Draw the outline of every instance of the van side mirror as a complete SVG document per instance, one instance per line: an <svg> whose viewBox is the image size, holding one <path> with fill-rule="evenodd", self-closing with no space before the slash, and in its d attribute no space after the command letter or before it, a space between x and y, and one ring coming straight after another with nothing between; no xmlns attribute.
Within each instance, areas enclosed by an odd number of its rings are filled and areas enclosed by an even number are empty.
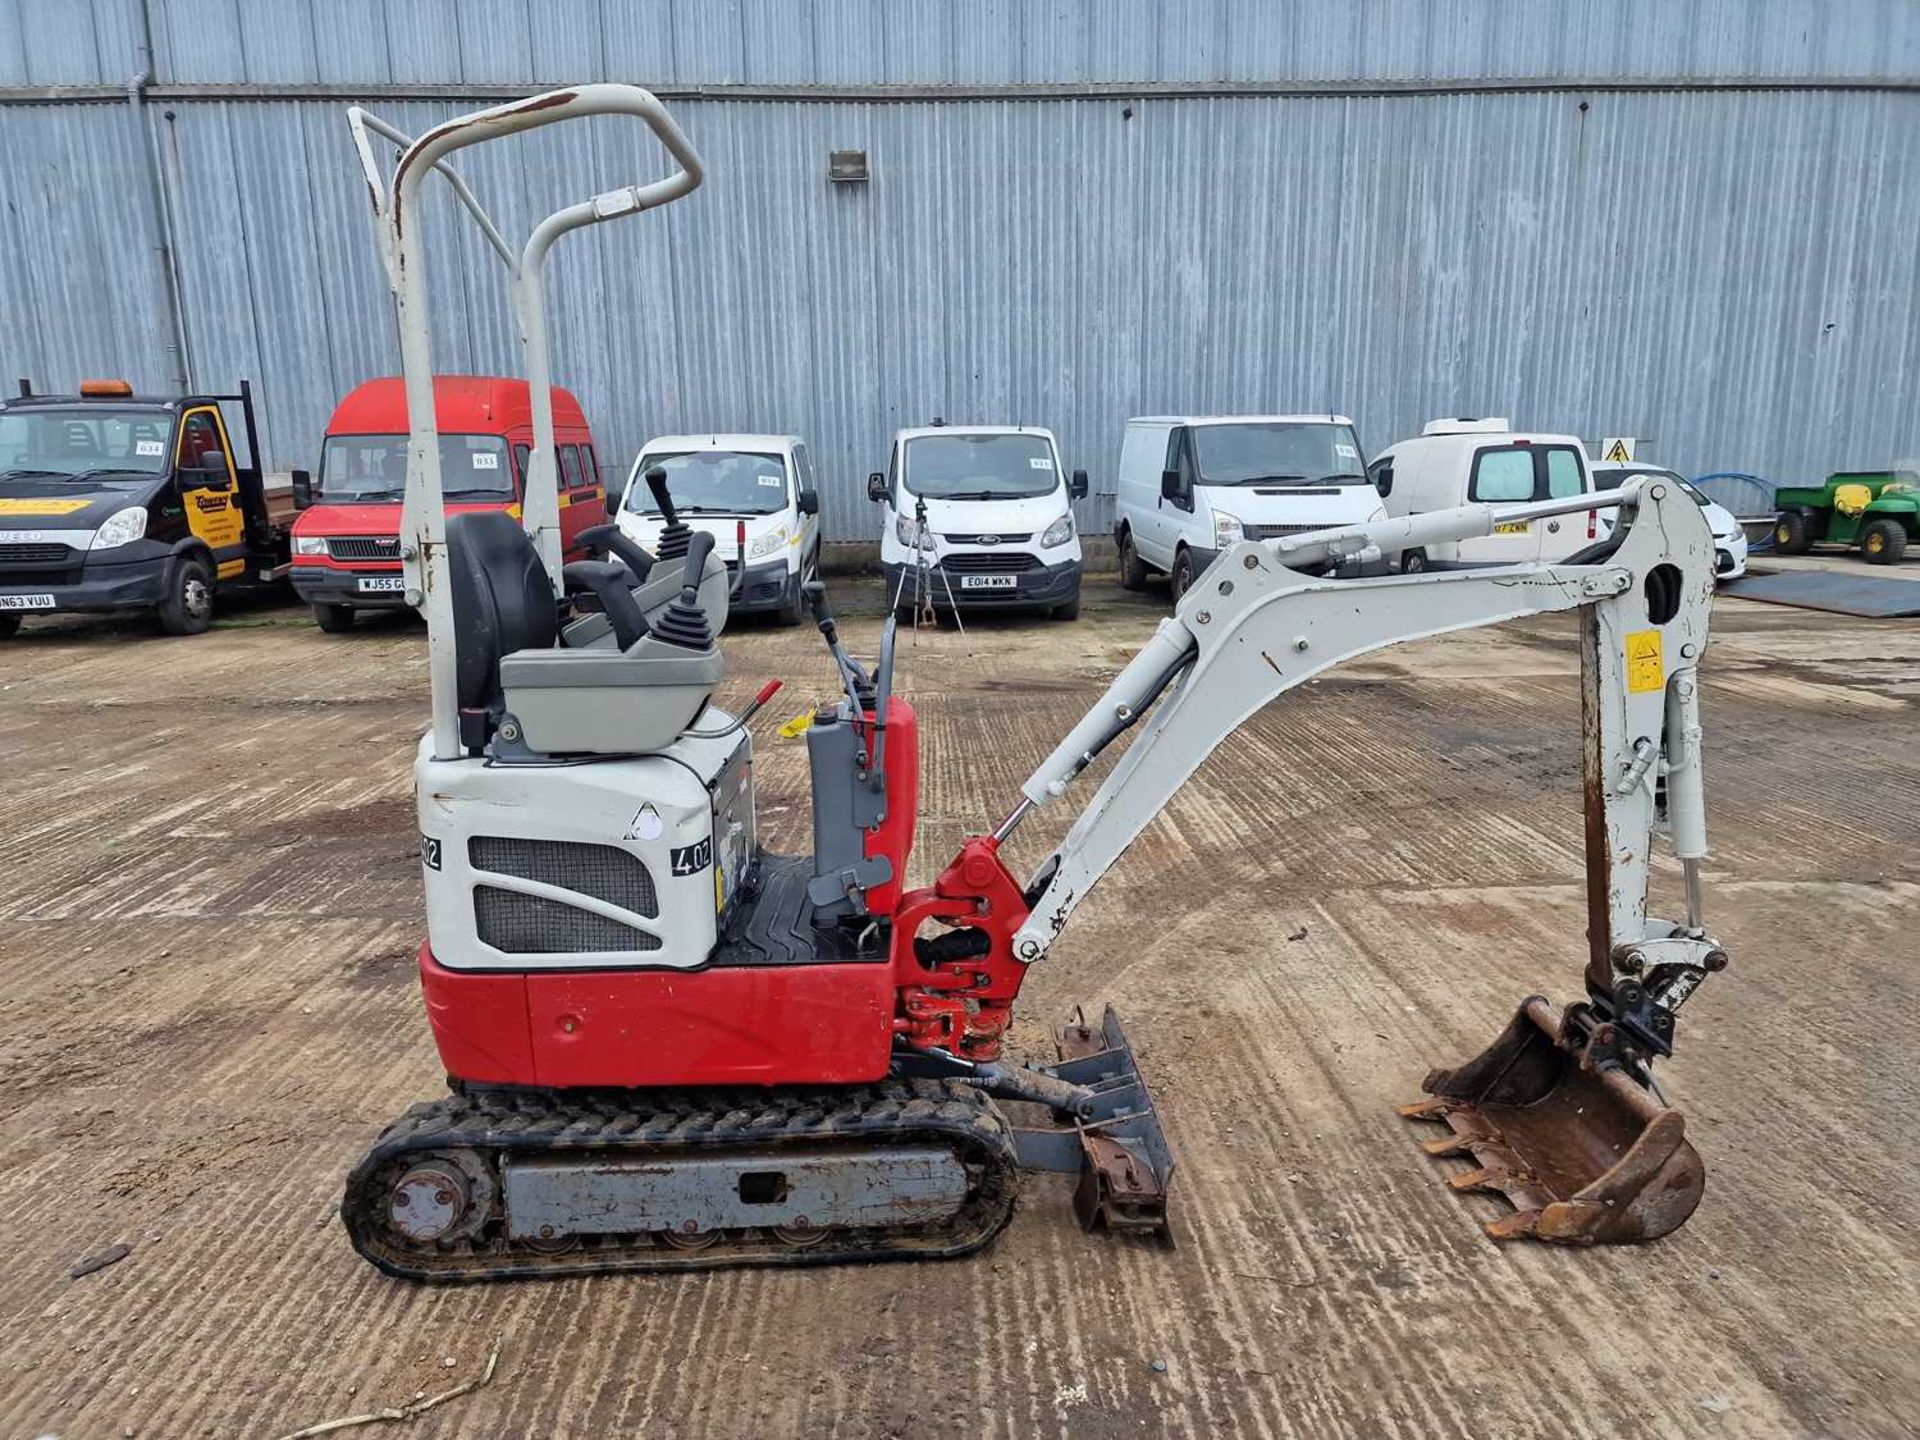
<svg viewBox="0 0 1920 1440"><path fill-rule="evenodd" d="M202 453L194 462L192 466L182 472L181 478L187 488L205 488L225 483L228 477L226 454L218 449L211 449Z"/></svg>
<svg viewBox="0 0 1920 1440"><path fill-rule="evenodd" d="M1160 494L1163 499L1177 501L1182 497L1179 473L1174 470L1164 470L1161 474Z"/></svg>
<svg viewBox="0 0 1920 1440"><path fill-rule="evenodd" d="M796 503L798 511L801 515L817 515L819 511L819 501L817 492L810 488L799 490Z"/></svg>
<svg viewBox="0 0 1920 1440"><path fill-rule="evenodd" d="M1083 469L1077 469L1072 472L1068 487L1069 500L1085 499L1089 491L1088 473Z"/></svg>
<svg viewBox="0 0 1920 1440"><path fill-rule="evenodd" d="M604 506L608 521L617 521L620 512L623 504L623 491L610 485L605 488L604 497Z"/></svg>
<svg viewBox="0 0 1920 1440"><path fill-rule="evenodd" d="M888 498L888 488L886 476L883 472L870 472L867 478L867 495L870 501L878 503L883 502Z"/></svg>
<svg viewBox="0 0 1920 1440"><path fill-rule="evenodd" d="M299 469L291 471L291 487L293 503L296 510L303 510L311 507L313 501L311 477L309 472Z"/></svg>

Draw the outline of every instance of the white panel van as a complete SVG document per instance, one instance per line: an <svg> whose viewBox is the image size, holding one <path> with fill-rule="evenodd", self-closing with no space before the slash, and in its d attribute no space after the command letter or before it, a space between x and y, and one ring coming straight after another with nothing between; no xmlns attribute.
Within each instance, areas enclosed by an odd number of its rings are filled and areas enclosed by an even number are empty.
<svg viewBox="0 0 1920 1440"><path fill-rule="evenodd" d="M902 609L913 601L918 563L925 559L931 599L941 609L981 607L1042 609L1063 620L1078 617L1083 553L1068 503L1088 493L1084 470L1065 477L1053 432L1032 426L940 425L897 431L886 471L869 475L868 497L883 506L881 557L889 599L900 596Z"/></svg>
<svg viewBox="0 0 1920 1440"><path fill-rule="evenodd" d="M710 434L659 436L648 441L633 464L617 515L618 528L652 551L665 524L644 477L653 467L662 469L676 513L691 527L715 535L714 554L726 562L734 587L730 613L772 611L783 624L797 624L803 615L802 584L817 575L821 541L816 480L805 441L793 435ZM745 551L740 552L739 535L745 525Z"/></svg>
<svg viewBox="0 0 1920 1440"><path fill-rule="evenodd" d="M1391 517L1400 517L1477 503L1517 505L1593 492L1591 469L1581 441L1575 436L1514 431L1508 418L1451 418L1431 421L1419 436L1392 444L1373 461L1367 473ZM1493 535L1406 550L1389 557L1404 574L1434 569L1563 560L1606 533L1597 510L1563 516L1501 525Z"/></svg>
<svg viewBox="0 0 1920 1440"><path fill-rule="evenodd" d="M1310 415L1137 417L1128 421L1120 460L1114 533L1123 587L1138 590L1154 572L1168 575L1175 604L1222 550L1243 539L1265 539L1384 518L1386 513L1368 482L1352 422L1342 415ZM1385 567L1378 550L1370 549L1345 565L1340 574L1377 573Z"/></svg>

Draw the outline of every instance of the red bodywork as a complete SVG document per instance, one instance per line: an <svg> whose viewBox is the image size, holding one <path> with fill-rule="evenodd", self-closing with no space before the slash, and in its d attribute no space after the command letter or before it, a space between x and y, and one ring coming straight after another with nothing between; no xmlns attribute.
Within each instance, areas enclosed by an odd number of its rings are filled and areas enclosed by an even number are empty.
<svg viewBox="0 0 1920 1440"><path fill-rule="evenodd" d="M859 963L572 972L465 972L446 969L422 946L419 968L429 1016L444 1067L454 1077L477 1083L573 1087L753 1084L757 1085L865 1083L885 1077L896 1036L920 1048L942 1048L978 1061L996 1057L1024 971L1011 952L1012 937L1028 914L1019 883L1000 861L992 838L971 838L930 888L902 892L917 810L917 721L909 703L891 699L883 760L890 800L887 818L868 837L867 854L888 856L896 879L867 892L870 912L893 921L891 952L885 960ZM912 940L929 919L974 928L987 935L987 955L928 966L917 958Z"/></svg>
<svg viewBox="0 0 1920 1440"><path fill-rule="evenodd" d="M518 517L526 483L525 460L533 439L530 387L521 379L440 375L434 379L436 423L441 434L495 435L507 443L515 498L493 502L447 504L447 514L501 508ZM568 485L568 468L556 462L562 542L568 560L582 557L575 540L580 531L605 520L604 496L591 431L577 399L563 388L552 389L556 446L575 451L577 484ZM364 382L342 399L329 421L326 436L406 436L408 419L403 380L395 376ZM327 500L323 488L316 491L316 502L298 515L291 532L296 539L305 536L397 539L401 502L351 503ZM398 575L402 568L399 558L352 558L295 554L293 561L296 586L304 575Z"/></svg>

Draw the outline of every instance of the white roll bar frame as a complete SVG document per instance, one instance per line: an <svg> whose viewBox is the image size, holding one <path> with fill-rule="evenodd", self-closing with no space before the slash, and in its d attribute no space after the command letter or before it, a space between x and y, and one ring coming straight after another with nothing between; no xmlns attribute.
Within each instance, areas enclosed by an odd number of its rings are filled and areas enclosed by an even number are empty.
<svg viewBox="0 0 1920 1440"><path fill-rule="evenodd" d="M348 122L368 187L378 249L396 304L409 423L407 477L400 529L407 602L423 611L428 624L433 747L437 759L460 755L453 627L428 320L428 292L420 226L412 223L425 175L439 170L510 272L515 313L531 397L534 437L526 479L522 523L546 566L557 597L563 592L548 333L542 270L555 240L575 229L658 207L691 193L704 180L704 167L690 142L661 102L645 88L599 82L570 87L454 117L415 139L357 106L348 108ZM445 161L454 151L562 121L605 113L641 118L680 168L665 179L602 193L553 212L534 229L518 257L461 177ZM369 132L403 147L390 180L382 173Z"/></svg>

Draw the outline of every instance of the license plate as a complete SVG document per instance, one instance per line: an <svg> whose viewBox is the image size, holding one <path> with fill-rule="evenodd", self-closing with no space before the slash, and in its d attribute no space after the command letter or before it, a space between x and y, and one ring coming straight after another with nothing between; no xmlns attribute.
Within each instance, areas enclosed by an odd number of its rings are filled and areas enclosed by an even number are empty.
<svg viewBox="0 0 1920 1440"><path fill-rule="evenodd" d="M404 576L375 576L373 577L360 577L357 582L357 590L362 593L390 593L399 592L404 589Z"/></svg>
<svg viewBox="0 0 1920 1440"><path fill-rule="evenodd" d="M961 588L968 590L1006 590L1015 589L1017 585L1017 577L1013 575L966 575L961 578Z"/></svg>
<svg viewBox="0 0 1920 1440"><path fill-rule="evenodd" d="M1494 534L1526 534L1530 532L1530 522L1508 522L1496 524Z"/></svg>
<svg viewBox="0 0 1920 1440"><path fill-rule="evenodd" d="M51 594L0 594L0 610L49 610L55 608L55 597Z"/></svg>

